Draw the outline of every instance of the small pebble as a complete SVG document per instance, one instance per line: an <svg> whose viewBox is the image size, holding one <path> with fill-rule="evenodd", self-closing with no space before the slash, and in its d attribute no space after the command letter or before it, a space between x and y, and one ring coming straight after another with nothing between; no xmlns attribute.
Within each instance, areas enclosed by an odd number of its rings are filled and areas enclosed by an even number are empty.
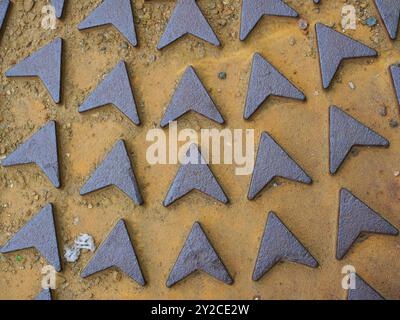
<svg viewBox="0 0 400 320"><path fill-rule="evenodd" d="M218 78L222 80L224 80L228 77L227 76L226 72L219 72L218 74Z"/></svg>
<svg viewBox="0 0 400 320"><path fill-rule="evenodd" d="M391 128L395 128L398 127L398 121L397 121L393 119L391 120L390 120L389 124Z"/></svg>
<svg viewBox="0 0 400 320"><path fill-rule="evenodd" d="M375 26L377 23L377 18L375 17L370 17L366 20L366 24L371 27Z"/></svg>
<svg viewBox="0 0 400 320"><path fill-rule="evenodd" d="M349 84L350 89L355 90L356 87L354 83L350 81L348 84Z"/></svg>
<svg viewBox="0 0 400 320"><path fill-rule="evenodd" d="M306 30L308 27L308 22L306 20L302 19L300 19L298 23L300 29L302 30Z"/></svg>
<svg viewBox="0 0 400 320"><path fill-rule="evenodd" d="M387 116L387 108L386 106L382 106L379 111L379 114L383 117Z"/></svg>

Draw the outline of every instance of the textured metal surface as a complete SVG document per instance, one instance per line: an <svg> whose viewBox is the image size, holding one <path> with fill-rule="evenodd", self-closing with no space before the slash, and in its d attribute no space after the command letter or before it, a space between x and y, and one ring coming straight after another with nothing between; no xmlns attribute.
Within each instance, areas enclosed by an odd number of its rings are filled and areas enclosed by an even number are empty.
<svg viewBox="0 0 400 320"><path fill-rule="evenodd" d="M331 106L330 109L330 173L335 174L349 153L353 146L378 146L389 147L389 141L364 125L346 113L336 106Z"/></svg>
<svg viewBox="0 0 400 320"><path fill-rule="evenodd" d="M257 281L279 262L282 261L288 261L305 265L313 268L317 268L319 264L316 260L302 244L283 223L274 212L270 212L268 218L259 251L253 274L253 280Z"/></svg>
<svg viewBox="0 0 400 320"><path fill-rule="evenodd" d="M55 103L60 103L61 91L61 74L62 52L63 39L58 38L37 51L13 67L8 70L5 74L8 77L39 77L42 81L53 99Z"/></svg>
<svg viewBox="0 0 400 320"><path fill-rule="evenodd" d="M0 250L3 254L30 248L36 248L40 253L58 272L61 271L61 265L58 245L55 226L55 223L52 204L48 204L33 218L12 237Z"/></svg>
<svg viewBox="0 0 400 320"><path fill-rule="evenodd" d="M223 190L205 161L199 150L197 145L191 144L185 156L185 158L176 176L173 181L165 198L162 204L166 207L195 189L200 191L221 202L226 204L229 201Z"/></svg>
<svg viewBox="0 0 400 320"><path fill-rule="evenodd" d="M320 2L320 0L312 0L315 2L313 3L319 4Z"/></svg>
<svg viewBox="0 0 400 320"><path fill-rule="evenodd" d="M143 287L145 284L145 280L142 274L139 263L126 226L124 220L121 219L101 245L88 264L81 273L81 277L85 278L93 274L103 271L112 267L115 267L119 269Z"/></svg>
<svg viewBox="0 0 400 320"><path fill-rule="evenodd" d="M395 40L397 37L399 25L400 11L400 0L375 0L375 3L389 35L392 40Z"/></svg>
<svg viewBox="0 0 400 320"><path fill-rule="evenodd" d="M108 104L112 104L130 119L134 124L139 125L140 121L138 114L134 97L126 65L124 61L120 61L118 64L97 87L79 108L79 112L83 112L104 106Z"/></svg>
<svg viewBox="0 0 400 320"><path fill-rule="evenodd" d="M10 1L8 0L0 0L0 32L1 32L3 24L5 20L10 3Z"/></svg>
<svg viewBox="0 0 400 320"><path fill-rule="evenodd" d="M242 6L242 10L240 30L240 40L245 40L250 33L255 27L259 20L265 15L277 16L290 17L298 17L298 13L293 9L287 5L284 1L280 0L243 0Z"/></svg>
<svg viewBox="0 0 400 320"><path fill-rule="evenodd" d="M354 289L349 289L348 292L348 300L359 300L363 301L368 300L384 300L384 298L373 288L364 280L359 276L355 275L356 284L356 288Z"/></svg>
<svg viewBox="0 0 400 320"><path fill-rule="evenodd" d="M226 268L205 234L199 222L196 222L193 226L177 259L169 275L166 285L167 287L171 287L178 282L187 277L196 271L203 271L221 281L228 284L232 284L233 280L229 274Z"/></svg>
<svg viewBox="0 0 400 320"><path fill-rule="evenodd" d="M52 300L52 296L51 291L50 289L43 289L40 293L40 294L36 296L35 300L38 301L50 301Z"/></svg>
<svg viewBox="0 0 400 320"><path fill-rule="evenodd" d="M111 151L97 168L83 187L80 192L81 195L85 195L94 191L113 185L120 189L122 191L137 204L141 205L143 202L137 182L132 167L130 159L123 140L119 140L115 145Z"/></svg>
<svg viewBox="0 0 400 320"><path fill-rule="evenodd" d="M351 247L362 233L371 233L393 235L398 235L398 230L381 216L356 197L348 190L343 188L340 192L340 199L339 218L336 257L339 261L344 257Z"/></svg>
<svg viewBox="0 0 400 320"><path fill-rule="evenodd" d="M51 2L54 8L55 8L56 16L57 18L61 18L63 14L64 4L65 0L51 0Z"/></svg>
<svg viewBox="0 0 400 320"><path fill-rule="evenodd" d="M224 123L224 120L207 91L198 77L193 67L189 66L186 70L168 106L160 125L161 127L165 127L172 121L177 119L190 111L196 112L218 123Z"/></svg>
<svg viewBox="0 0 400 320"><path fill-rule="evenodd" d="M324 89L327 89L330 85L343 59L348 59L364 57L373 57L377 56L377 51L347 36L342 34L331 28L321 23L317 23L316 26L317 42L318 46L322 80Z"/></svg>
<svg viewBox="0 0 400 320"><path fill-rule="evenodd" d="M157 46L157 49L161 50L162 49L183 36L187 34L190 34L210 43L216 46L220 46L220 42L209 24L202 13L195 0L177 0L175 9L167 25L166 29Z"/></svg>
<svg viewBox="0 0 400 320"><path fill-rule="evenodd" d="M78 29L81 30L111 24L129 41L132 46L137 46L137 40L135 28L132 8L130 0L104 0L90 15L79 24Z"/></svg>
<svg viewBox="0 0 400 320"><path fill-rule="evenodd" d="M261 136L255 165L252 177L248 194L248 199L252 200L276 177L280 177L307 184L312 184L312 179L307 174L282 148L268 133L264 132Z"/></svg>
<svg viewBox="0 0 400 320"><path fill-rule="evenodd" d="M58 189L61 185L60 180L58 156L58 152L56 128L56 121L50 121L32 136L24 143L18 147L15 151L8 155L6 159L2 160L1 165L5 167L17 165L34 163L39 166L46 175L53 185Z"/></svg>
<svg viewBox="0 0 400 320"><path fill-rule="evenodd" d="M277 96L296 99L304 101L306 98L302 92L298 89L273 66L265 59L260 54L256 53L253 58L251 74L248 90L244 115L244 119L248 119L253 115L269 96Z"/></svg>
<svg viewBox="0 0 400 320"><path fill-rule="evenodd" d="M400 66L399 64L395 64L395 65L390 66L390 70L393 83L395 90L398 103L399 107L400 105Z"/></svg>

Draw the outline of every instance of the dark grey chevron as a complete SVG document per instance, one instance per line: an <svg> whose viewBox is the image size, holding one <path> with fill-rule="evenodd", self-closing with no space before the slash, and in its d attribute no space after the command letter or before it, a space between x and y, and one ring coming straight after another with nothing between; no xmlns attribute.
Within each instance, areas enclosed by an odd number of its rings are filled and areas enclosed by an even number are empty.
<svg viewBox="0 0 400 320"><path fill-rule="evenodd" d="M248 199L252 200L276 177L282 177L290 180L307 184L312 184L312 179L307 174L281 147L268 133L264 132L261 136L258 151L248 194Z"/></svg>
<svg viewBox="0 0 400 320"><path fill-rule="evenodd" d="M273 16L292 17L298 17L298 13L293 9L287 5L284 1L280 0L243 0L242 5L242 11L240 33L240 40L245 40L250 33L255 27L261 18L265 15Z"/></svg>
<svg viewBox="0 0 400 320"><path fill-rule="evenodd" d="M397 38L400 16L400 1L396 0L375 0L375 3L378 10L390 37L393 41Z"/></svg>
<svg viewBox="0 0 400 320"><path fill-rule="evenodd" d="M353 146L378 146L389 147L389 141L364 125L346 113L336 106L331 106L330 109L330 173L335 174L349 153Z"/></svg>
<svg viewBox="0 0 400 320"><path fill-rule="evenodd" d="M38 301L49 301L53 300L52 298L52 294L50 289L43 289L40 293L40 294L35 297L35 300Z"/></svg>
<svg viewBox="0 0 400 320"><path fill-rule="evenodd" d="M106 25L113 25L129 42L133 46L137 46L137 40L132 9L131 0L104 0L90 15L79 24L78 29L81 30Z"/></svg>
<svg viewBox="0 0 400 320"><path fill-rule="evenodd" d="M377 56L377 51L327 26L321 23L317 23L315 27L317 36L317 41L319 52L319 56L321 71L321 75L324 89L327 89L330 85L341 63L345 59L350 59L364 57L373 57Z"/></svg>
<svg viewBox="0 0 400 320"><path fill-rule="evenodd" d="M54 218L52 205L48 204L33 218L23 227L0 249L0 253L7 253L32 248L36 248L40 253L58 272L61 271L61 265Z"/></svg>
<svg viewBox="0 0 400 320"><path fill-rule="evenodd" d="M88 264L81 273L81 277L85 278L93 274L103 271L112 267L115 267L119 269L143 287L145 284L145 280L142 274L139 263L126 226L124 220L121 219L101 245Z"/></svg>
<svg viewBox="0 0 400 320"><path fill-rule="evenodd" d="M63 14L64 6L64 0L51 0L51 2L54 8L55 8L56 16L57 18L61 18Z"/></svg>
<svg viewBox="0 0 400 320"><path fill-rule="evenodd" d="M195 189L200 191L221 202L226 204L229 201L222 188L216 179L199 150L197 145L191 144L187 152L186 156L176 176L173 181L165 198L163 204L166 207Z"/></svg>
<svg viewBox="0 0 400 320"><path fill-rule="evenodd" d="M274 67L258 53L256 53L253 58L251 75L248 90L244 115L244 119L249 119L265 101L270 96L276 96L296 99L304 101L306 98L302 92L298 89Z"/></svg>
<svg viewBox="0 0 400 320"><path fill-rule="evenodd" d="M400 64L390 65L390 70L393 83L395 90L396 95L399 107L400 105Z"/></svg>
<svg viewBox="0 0 400 320"><path fill-rule="evenodd" d="M0 0L0 32L1 32L4 21L5 21L8 10L10 3L10 1L8 0Z"/></svg>
<svg viewBox="0 0 400 320"><path fill-rule="evenodd" d="M229 274L226 268L211 244L203 230L200 224L197 221L193 226L191 231L185 242L185 243L171 271L166 284L167 287L172 287L173 285L197 271L203 271L221 281L228 284L232 284L233 280Z"/></svg>
<svg viewBox="0 0 400 320"><path fill-rule="evenodd" d="M394 226L356 197L347 189L343 188L340 192L340 197L339 218L337 244L336 257L339 261L343 258L355 242L362 233L370 233L392 235L398 235L398 231Z"/></svg>
<svg viewBox="0 0 400 320"><path fill-rule="evenodd" d="M122 191L137 204L141 205L143 202L137 182L132 167L130 159L123 140L119 140L115 145L111 151L97 168L90 178L82 188L79 194L83 195L114 185Z"/></svg>
<svg viewBox="0 0 400 320"><path fill-rule="evenodd" d="M8 70L5 74L8 77L39 77L42 81L50 94L55 103L59 103L61 99L61 74L62 52L63 39L58 38L37 51L13 67Z"/></svg>
<svg viewBox="0 0 400 320"><path fill-rule="evenodd" d="M172 121L176 120L188 112L193 111L206 117L218 123L224 123L224 120L210 96L198 77L193 67L189 66L186 70L176 90L161 122L161 127L165 127Z"/></svg>
<svg viewBox="0 0 400 320"><path fill-rule="evenodd" d="M356 284L355 282L356 288L354 289L349 289L348 292L348 300L359 300L363 301L370 300L384 300L384 298L373 288L359 276L355 274L355 276Z"/></svg>
<svg viewBox="0 0 400 320"><path fill-rule="evenodd" d="M21 145L5 159L0 164L5 167L17 165L34 163L39 166L46 175L53 185L58 189L61 185L60 180L57 142L56 125L55 121L50 121L42 128Z"/></svg>
<svg viewBox="0 0 400 320"><path fill-rule="evenodd" d="M257 281L280 261L288 261L305 265L313 268L317 268L319 264L316 260L302 244L281 221L275 213L270 212L261 243L258 255L253 274L253 280Z"/></svg>
<svg viewBox="0 0 400 320"><path fill-rule="evenodd" d="M118 64L97 87L79 108L79 112L83 112L104 106L111 103L113 105L130 119L134 124L139 125L140 121L138 114L134 97L126 65L124 61L120 61Z"/></svg>
<svg viewBox="0 0 400 320"><path fill-rule="evenodd" d="M175 9L167 25L166 29L159 42L156 48L160 50L187 34L190 34L199 38L216 46L220 46L220 42L202 13L195 0L177 0Z"/></svg>

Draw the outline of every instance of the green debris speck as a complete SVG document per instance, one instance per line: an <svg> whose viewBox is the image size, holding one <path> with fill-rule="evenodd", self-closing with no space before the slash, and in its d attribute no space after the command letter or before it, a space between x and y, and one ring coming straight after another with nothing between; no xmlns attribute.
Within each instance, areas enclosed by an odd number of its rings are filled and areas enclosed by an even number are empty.
<svg viewBox="0 0 400 320"><path fill-rule="evenodd" d="M23 259L23 257L18 255L17 257L16 255L16 260L17 262L21 262Z"/></svg>

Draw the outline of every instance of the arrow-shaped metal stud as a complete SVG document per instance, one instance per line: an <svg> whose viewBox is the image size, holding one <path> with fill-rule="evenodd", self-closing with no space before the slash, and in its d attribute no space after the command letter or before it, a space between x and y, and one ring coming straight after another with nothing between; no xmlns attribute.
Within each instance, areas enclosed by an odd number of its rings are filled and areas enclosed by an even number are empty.
<svg viewBox="0 0 400 320"><path fill-rule="evenodd" d="M8 77L39 77L42 81L53 99L55 103L59 103L61 94L61 72L62 50L62 44L63 42L61 38L58 38L34 53L13 67L8 70L5 74Z"/></svg>
<svg viewBox="0 0 400 320"><path fill-rule="evenodd" d="M85 278L96 273L103 271L110 268L115 267L119 269L142 286L146 284L133 246L124 220L121 219L101 245L91 260L81 273L81 277Z"/></svg>
<svg viewBox="0 0 400 320"><path fill-rule="evenodd" d="M5 159L1 163L1 165L7 167L17 165L34 163L39 166L56 188L59 188L61 184L60 181L58 157L58 153L56 129L56 123L53 121L49 121L47 125L34 134L31 138L21 145Z"/></svg>
<svg viewBox="0 0 400 320"><path fill-rule="evenodd" d="M160 50L187 34L190 34L199 38L216 46L220 46L220 42L209 24L202 13L195 0L177 0L175 9L167 25L166 29L157 46L157 49Z"/></svg>
<svg viewBox="0 0 400 320"><path fill-rule="evenodd" d="M246 101L244 116L245 119L249 119L265 101L270 96L276 96L296 99L304 101L306 98L302 92L298 89L274 67L258 53L256 53L253 58L251 75L249 85Z"/></svg>
<svg viewBox="0 0 400 320"><path fill-rule="evenodd" d="M193 190L198 190L221 202L226 204L229 201L222 188L216 179L199 150L197 145L191 144L183 160L183 163L174 179L164 200L163 205L166 207L187 194Z"/></svg>
<svg viewBox="0 0 400 320"><path fill-rule="evenodd" d="M81 30L111 24L130 42L132 46L137 46L137 41L132 8L130 0L104 0L90 15L79 24L78 29Z"/></svg>
<svg viewBox="0 0 400 320"><path fill-rule="evenodd" d="M319 52L319 56L323 86L326 90L330 85L343 59L349 59L365 57L373 57L377 56L377 51L349 37L344 35L329 27L321 23L317 23L316 26L317 41Z"/></svg>
<svg viewBox="0 0 400 320"><path fill-rule="evenodd" d="M63 14L64 4L64 0L51 0L51 2L53 6L55 9L56 16L57 18L61 18Z"/></svg>
<svg viewBox="0 0 400 320"><path fill-rule="evenodd" d="M307 174L285 151L268 133L264 132L261 136L255 166L252 177L248 194L248 199L253 200L274 178L279 177L307 184L312 184L312 179Z"/></svg>
<svg viewBox="0 0 400 320"><path fill-rule="evenodd" d="M400 65L398 64L390 66L390 70L392 79L396 94L399 106L400 106Z"/></svg>
<svg viewBox="0 0 400 320"><path fill-rule="evenodd" d="M257 281L280 261L288 261L308 266L313 268L317 268L319 264L316 260L288 228L287 228L274 212L270 212L261 243L252 279Z"/></svg>
<svg viewBox="0 0 400 320"><path fill-rule="evenodd" d="M2 254L32 248L36 248L40 253L58 272L61 271L61 264L60 259L53 212L53 208L51 204L48 204L32 219L13 236L0 250Z"/></svg>
<svg viewBox="0 0 400 320"><path fill-rule="evenodd" d="M250 33L255 27L261 18L265 15L275 16L290 17L298 17L298 13L293 9L286 4L281 0L243 0L242 7L242 11L240 31L240 40L245 40Z"/></svg>
<svg viewBox="0 0 400 320"><path fill-rule="evenodd" d="M319 4L320 2L320 0L312 0L315 2L313 3Z"/></svg>
<svg viewBox="0 0 400 320"><path fill-rule="evenodd" d="M330 108L330 173L335 174L349 153L353 146L378 146L389 147L389 141L367 127L337 107L332 105Z"/></svg>
<svg viewBox="0 0 400 320"><path fill-rule="evenodd" d="M2 29L2 27L6 17L10 3L10 1L8 0L0 0L0 32Z"/></svg>
<svg viewBox="0 0 400 320"><path fill-rule="evenodd" d="M364 280L359 276L355 274L355 289L351 289L351 287L348 291L348 300L359 300L363 301L370 300L384 300L384 298L373 288Z"/></svg>
<svg viewBox="0 0 400 320"><path fill-rule="evenodd" d="M49 301L53 300L52 298L52 294L50 289L43 289L40 293L40 294L35 297L35 300L38 301Z"/></svg>
<svg viewBox="0 0 400 320"><path fill-rule="evenodd" d="M362 233L370 233L392 235L398 235L398 231L394 226L356 197L348 190L343 188L340 192L339 222L337 243L336 258L341 261L351 247Z"/></svg>
<svg viewBox="0 0 400 320"><path fill-rule="evenodd" d="M375 3L378 10L390 37L393 41L397 38L400 16L400 2L397 0L375 0Z"/></svg>
<svg viewBox="0 0 400 320"><path fill-rule="evenodd" d="M165 127L172 121L177 119L190 111L193 111L206 117L220 124L224 123L224 120L214 103L204 86L198 77L193 67L189 66L186 70L176 90L161 122L161 127Z"/></svg>
<svg viewBox="0 0 400 320"><path fill-rule="evenodd" d="M205 234L200 224L197 221L193 226L177 259L174 265L166 283L166 287L171 287L178 282L187 277L196 271L203 271L221 281L227 284L232 284L233 280L229 274L226 268Z"/></svg>
<svg viewBox="0 0 400 320"><path fill-rule="evenodd" d="M111 151L97 168L90 178L82 188L79 194L83 195L114 185L122 191L137 204L141 205L143 202L137 182L132 167L130 159L123 140L119 140L115 145Z"/></svg>
<svg viewBox="0 0 400 320"><path fill-rule="evenodd" d="M114 69L97 87L94 91L79 108L79 112L83 112L104 106L108 104L112 104L130 119L134 124L139 125L140 121L137 110L135 100L133 94L127 69L124 61L120 61Z"/></svg>

